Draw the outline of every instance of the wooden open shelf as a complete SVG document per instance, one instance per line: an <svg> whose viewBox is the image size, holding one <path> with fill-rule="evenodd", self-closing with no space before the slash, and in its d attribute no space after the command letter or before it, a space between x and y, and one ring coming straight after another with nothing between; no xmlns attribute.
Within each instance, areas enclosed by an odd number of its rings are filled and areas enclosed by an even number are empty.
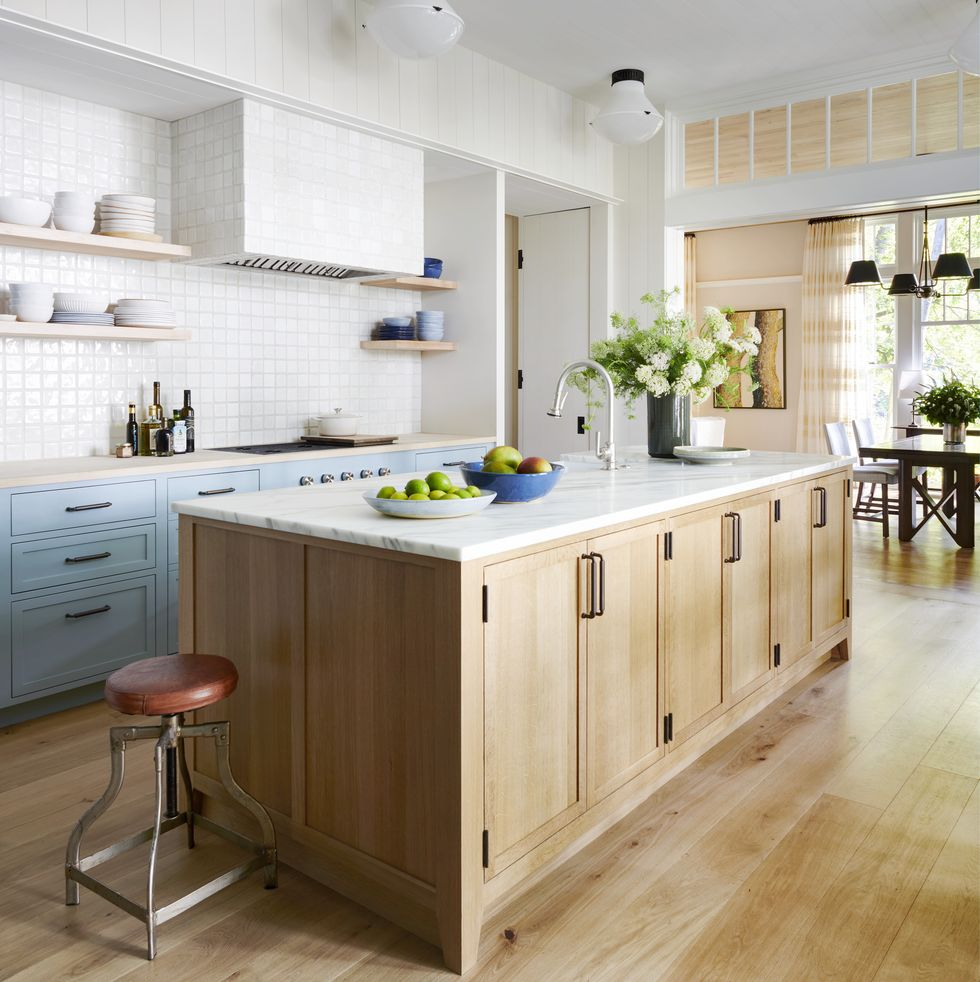
<svg viewBox="0 0 980 982"><path fill-rule="evenodd" d="M430 291L455 290L458 285L456 281L438 279L426 277L412 276L399 276L397 277L362 281L362 285L383 288L417 291Z"/></svg>
<svg viewBox="0 0 980 982"><path fill-rule="evenodd" d="M192 253L190 247L125 238L0 223L0 245L63 251L124 258L166 261L190 258Z"/></svg>
<svg viewBox="0 0 980 982"><path fill-rule="evenodd" d="M0 337L56 338L90 340L137 341L182 341L190 339L191 333L186 329L139 328L127 327L80 325L64 323L43 323L8 321L0 321Z"/></svg>
<svg viewBox="0 0 980 982"><path fill-rule="evenodd" d="M454 351L458 349L455 342L439 341L384 340L367 340L360 343L361 349L372 350L415 351L421 352L432 351Z"/></svg>

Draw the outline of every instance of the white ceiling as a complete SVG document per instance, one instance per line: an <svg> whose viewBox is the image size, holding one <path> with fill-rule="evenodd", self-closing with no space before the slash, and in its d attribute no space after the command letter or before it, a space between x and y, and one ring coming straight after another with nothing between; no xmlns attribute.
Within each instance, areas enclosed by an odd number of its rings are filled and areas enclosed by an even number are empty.
<svg viewBox="0 0 980 982"><path fill-rule="evenodd" d="M975 11L974 0L452 0L465 22L464 45L591 102L602 100L610 71L624 66L645 69L647 94L660 105L695 95L826 68L859 66L861 62L906 52L916 58L946 50L969 23Z"/></svg>

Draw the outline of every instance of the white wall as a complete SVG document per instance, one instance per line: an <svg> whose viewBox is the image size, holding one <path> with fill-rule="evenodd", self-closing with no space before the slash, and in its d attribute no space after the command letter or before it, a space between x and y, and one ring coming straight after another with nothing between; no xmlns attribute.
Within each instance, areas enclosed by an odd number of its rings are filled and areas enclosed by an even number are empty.
<svg viewBox="0 0 980 982"><path fill-rule="evenodd" d="M128 401L146 405L154 378L163 382L164 408L179 406L184 387L192 388L201 447L297 439L310 416L340 406L366 414L364 431L399 433L418 429L421 411L419 354L363 351L358 346L381 316L409 313L418 307L418 294L272 274L4 247L0 248L0 308L7 281L47 282L57 289L98 294L108 300L142 296L168 299L194 337L187 343L6 339L0 351L0 460L106 453L121 440ZM156 197L158 230L170 236L171 138L168 123L0 82L0 185L3 193L51 198L56 189L71 188L93 192L129 191Z"/></svg>
<svg viewBox="0 0 980 982"><path fill-rule="evenodd" d="M505 288L504 175L496 170L485 174L425 185L425 255L445 259L444 278L459 281L458 291L423 293L422 307L445 312L445 339L458 342L457 352L422 355L423 429L493 437L503 443L505 434Z"/></svg>
<svg viewBox="0 0 980 982"><path fill-rule="evenodd" d="M610 193L613 181L611 145L594 134L587 123L596 110L579 99L459 45L438 59L417 62L397 58L379 47L361 26L369 6L362 0L51 0L0 0L1 6L222 75L392 127L414 135L589 190Z"/></svg>

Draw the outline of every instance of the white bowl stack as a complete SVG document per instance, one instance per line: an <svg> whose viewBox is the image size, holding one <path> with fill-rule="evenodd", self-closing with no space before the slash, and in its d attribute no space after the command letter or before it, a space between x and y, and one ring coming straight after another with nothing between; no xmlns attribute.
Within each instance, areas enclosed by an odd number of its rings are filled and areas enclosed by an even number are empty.
<svg viewBox="0 0 980 982"><path fill-rule="evenodd" d="M9 283L10 299L9 305L11 313L16 315L18 321L36 323L46 323L51 320L53 312L53 287L38 283Z"/></svg>
<svg viewBox="0 0 980 982"><path fill-rule="evenodd" d="M95 215L95 204L93 196L84 192L66 191L57 191L55 196L52 220L55 228L61 230L82 233L91 233L94 227Z"/></svg>
<svg viewBox="0 0 980 982"><path fill-rule="evenodd" d="M108 304L105 298L83 294L56 292L54 296L54 312L51 319L54 323L77 324L95 326L110 326L114 324L114 315L106 312Z"/></svg>
<svg viewBox="0 0 980 982"><path fill-rule="evenodd" d="M99 234L150 241L161 241L161 237L155 234L155 199L144 196L118 193L103 195L100 202Z"/></svg>
<svg viewBox="0 0 980 982"><path fill-rule="evenodd" d="M176 315L169 303L165 300L153 299L125 298L119 300L116 305L114 314L116 326L131 327L163 328L168 329L176 327Z"/></svg>

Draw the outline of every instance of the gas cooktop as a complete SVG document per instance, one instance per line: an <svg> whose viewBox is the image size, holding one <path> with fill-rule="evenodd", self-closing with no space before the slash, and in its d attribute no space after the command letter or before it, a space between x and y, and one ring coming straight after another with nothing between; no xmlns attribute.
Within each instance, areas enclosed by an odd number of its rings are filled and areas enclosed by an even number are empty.
<svg viewBox="0 0 980 982"><path fill-rule="evenodd" d="M279 443L213 448L219 451L260 455L269 455L318 450L323 448L313 444L298 442L290 442L286 443Z"/></svg>

